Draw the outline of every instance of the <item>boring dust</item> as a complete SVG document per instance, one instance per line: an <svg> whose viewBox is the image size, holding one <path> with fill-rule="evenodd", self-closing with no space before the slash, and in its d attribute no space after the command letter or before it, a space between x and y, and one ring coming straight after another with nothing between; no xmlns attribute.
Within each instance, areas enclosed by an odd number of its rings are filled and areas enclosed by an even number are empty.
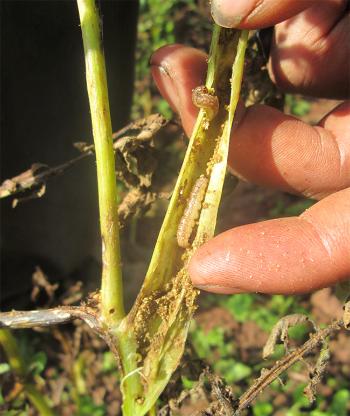
<svg viewBox="0 0 350 416"><path fill-rule="evenodd" d="M150 351L151 354L157 356L159 350L172 325L180 320L187 320L194 312L196 308L195 300L198 295L198 290L194 289L190 281L188 274L185 269L181 269L177 274L166 286L164 292L156 291L147 297L140 294L136 304L135 314L131 313L135 335L138 345L138 351L144 359ZM174 343L181 345L182 340L176 341L174 338Z"/></svg>

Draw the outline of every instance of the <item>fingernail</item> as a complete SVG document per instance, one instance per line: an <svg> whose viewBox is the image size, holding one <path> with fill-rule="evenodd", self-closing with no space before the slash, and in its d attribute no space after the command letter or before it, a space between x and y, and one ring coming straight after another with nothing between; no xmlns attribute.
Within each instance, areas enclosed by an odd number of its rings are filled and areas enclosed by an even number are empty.
<svg viewBox="0 0 350 416"><path fill-rule="evenodd" d="M170 70L166 66L162 65L156 65L151 65L151 70L153 78L157 86L161 93L167 100L173 109L173 110L178 111L180 107L180 102L178 90L176 84L172 78Z"/></svg>
<svg viewBox="0 0 350 416"><path fill-rule="evenodd" d="M256 0L212 0L211 5L211 13L215 22L219 25L224 27L229 28L237 27L242 20L251 12L254 7Z"/></svg>
<svg viewBox="0 0 350 416"><path fill-rule="evenodd" d="M245 293L245 291L237 288L230 287L217 285L211 284L202 284L204 285L199 284L195 284L195 287L198 289L210 292L213 292L223 294L234 294Z"/></svg>

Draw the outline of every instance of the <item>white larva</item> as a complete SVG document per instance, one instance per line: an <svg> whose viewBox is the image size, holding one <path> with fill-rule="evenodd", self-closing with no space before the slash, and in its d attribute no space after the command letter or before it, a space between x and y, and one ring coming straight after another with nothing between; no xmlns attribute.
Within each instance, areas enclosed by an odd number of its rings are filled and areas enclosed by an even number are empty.
<svg viewBox="0 0 350 416"><path fill-rule="evenodd" d="M187 248L190 244L189 240L193 231L197 219L198 219L202 204L203 199L205 195L206 189L208 184L208 180L205 176L201 175L195 183L189 196L188 201L178 227L177 232L177 241L179 246L183 248Z"/></svg>

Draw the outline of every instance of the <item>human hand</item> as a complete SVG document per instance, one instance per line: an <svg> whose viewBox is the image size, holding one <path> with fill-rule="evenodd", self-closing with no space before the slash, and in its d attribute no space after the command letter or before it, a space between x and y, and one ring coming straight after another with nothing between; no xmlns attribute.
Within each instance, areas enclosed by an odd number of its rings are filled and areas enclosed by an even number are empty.
<svg viewBox="0 0 350 416"><path fill-rule="evenodd" d="M254 105L248 108L241 106L237 109L229 155L229 166L236 175L245 180L321 200L298 217L277 219L241 226L220 234L199 248L189 264L189 272L195 286L212 292L225 293L257 292L268 293L302 293L331 285L350 277L350 101L340 105L321 120L317 126L311 126L265 105ZM342 99L350 96L350 20L346 0L212 0L212 12L216 22L224 26L252 29L276 25L268 66L271 79L286 91ZM190 136L198 111L191 101L191 90L205 81L206 57L201 51L179 45L162 47L151 59L153 77L162 94L179 114L186 133Z"/></svg>

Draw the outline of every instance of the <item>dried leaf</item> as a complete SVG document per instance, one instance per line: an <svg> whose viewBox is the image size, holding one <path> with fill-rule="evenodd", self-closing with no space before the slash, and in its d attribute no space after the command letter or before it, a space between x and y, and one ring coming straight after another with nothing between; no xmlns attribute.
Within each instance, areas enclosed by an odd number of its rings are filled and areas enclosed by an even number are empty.
<svg viewBox="0 0 350 416"><path fill-rule="evenodd" d="M288 329L293 326L304 323L308 322L312 324L313 328L316 329L316 325L310 318L305 315L299 314L291 314L293 315L288 315L280 319L277 323L273 328L263 350L263 358L265 359L272 354L277 343L281 340L284 344L287 351L288 348Z"/></svg>
<svg viewBox="0 0 350 416"><path fill-rule="evenodd" d="M32 290L31 295L31 299L34 303L36 301L38 297L41 290L43 289L45 292L48 298L48 305L51 304L55 294L55 292L59 286L56 282L56 284L51 284L48 279L47 277L39 266L36 266L35 271L32 276L33 289Z"/></svg>
<svg viewBox="0 0 350 416"><path fill-rule="evenodd" d="M304 393L307 397L311 404L315 401L315 398L317 386L321 381L324 374L326 370L331 357L328 343L324 340L324 345L320 353L317 361L315 366L310 374L310 381L304 390Z"/></svg>

